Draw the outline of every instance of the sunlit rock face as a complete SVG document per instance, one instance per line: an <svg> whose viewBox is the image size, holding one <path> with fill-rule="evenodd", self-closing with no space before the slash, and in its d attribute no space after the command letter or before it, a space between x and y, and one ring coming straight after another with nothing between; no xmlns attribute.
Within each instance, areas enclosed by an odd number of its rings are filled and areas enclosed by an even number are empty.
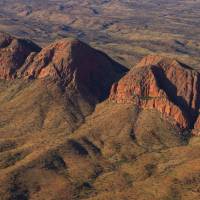
<svg viewBox="0 0 200 200"><path fill-rule="evenodd" d="M0 33L0 78L3 79L11 79L15 78L16 74L16 71L23 65L26 59L32 51L33 52L38 52L40 51L40 47L28 40L20 39L18 39L9 35L4 33Z"/></svg>
<svg viewBox="0 0 200 200"><path fill-rule="evenodd" d="M110 58L105 54L76 39L68 38L57 41L42 49L32 42L28 40L18 39L3 33L0 36L0 79L15 79L13 78L21 79L45 79L47 78L59 82L61 88L65 90L65 88L70 88L77 91L87 98L88 96L94 102L101 101L107 98L111 87L114 82L118 80L126 73L127 69Z"/></svg>
<svg viewBox="0 0 200 200"><path fill-rule="evenodd" d="M115 101L119 103L129 103L133 102L137 104L142 108L147 109L156 109L169 119L173 121L177 125L182 128L193 128L199 114L200 98L200 77L198 72L183 64L175 60L158 56L147 56L135 67L133 67L127 75L122 78L119 82L114 84L111 89L110 100Z"/></svg>
<svg viewBox="0 0 200 200"><path fill-rule="evenodd" d="M48 77L55 80L59 80L63 87L77 88L80 92L84 93L85 92L98 100L102 100L108 97L111 86L114 81L118 80L123 76L127 69L111 59L105 54L99 51L92 48L88 45L78 40L74 39L62 39L44 48L38 53L32 53L27 59L25 63L18 72L16 76L31 79L44 78Z"/></svg>

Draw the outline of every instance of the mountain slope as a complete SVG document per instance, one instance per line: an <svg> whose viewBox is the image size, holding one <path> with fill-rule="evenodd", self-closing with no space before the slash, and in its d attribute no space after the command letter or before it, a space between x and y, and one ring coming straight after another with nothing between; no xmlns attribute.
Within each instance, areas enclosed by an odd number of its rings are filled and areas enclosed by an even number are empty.
<svg viewBox="0 0 200 200"><path fill-rule="evenodd" d="M9 78L13 78L15 75L16 70L21 67L24 63L28 55L32 52L36 52L40 51L40 47L28 40L20 39L16 38L4 33L0 33L0 78L9 79Z"/></svg>
<svg viewBox="0 0 200 200"><path fill-rule="evenodd" d="M32 51L27 55L23 64L17 64L11 76L1 76L0 87L0 200L55 200L59 199L74 200L82 199L95 200L120 199L177 200L198 200L200 195L199 180L200 169L199 158L200 142L199 137L192 136L189 125L193 115L197 118L198 102L198 91L199 84L197 72L176 61L160 57L148 57L143 60L126 74L127 69L114 61L104 54L77 40L71 39L66 39L56 42L36 52ZM190 118L184 118L186 126L182 127L180 121L176 121L174 110L180 113L187 112L179 103L170 98L171 91L170 82L177 86L177 96L184 98L190 111ZM165 71L163 77L158 73L154 74L153 68ZM159 109L167 106L170 111L170 115L165 115L166 109ZM137 97L132 98L132 92L137 92ZM159 101L152 105L151 100ZM159 99L163 99L161 106ZM167 76L170 81L165 81ZM6 65L9 70L10 65Z"/></svg>
<svg viewBox="0 0 200 200"><path fill-rule="evenodd" d="M199 114L200 103L200 76L198 72L179 62L175 60L163 57L157 56L147 56L135 67L124 77L118 83L113 86L111 94L109 98L118 102L134 102L140 106L144 108L150 109L156 109L166 116L170 118L178 125L182 128L193 128Z"/></svg>
<svg viewBox="0 0 200 200"><path fill-rule="evenodd" d="M48 77L52 79L60 81L61 87L65 88L65 87L80 90L78 91L84 90L82 94L86 93L87 95L91 95L97 100L101 100L105 99L108 95L111 86L113 82L117 80L127 71L125 67L122 66L113 60L103 53L92 48L80 41L73 39L64 39L54 43L47 47L37 54L31 54L28 58L25 64L18 71L18 77L25 77L29 79L42 78Z"/></svg>
<svg viewBox="0 0 200 200"><path fill-rule="evenodd" d="M8 126L10 120L14 121L17 120L16 125L19 119L27 126L32 124L34 120L38 121L38 126L42 128L46 118L50 115L50 122L60 123L64 119L69 120L68 126L73 129L72 121L80 123L84 120L84 117L91 113L97 103L107 98L112 84L122 76L128 70L116 62L103 53L94 49L79 41L71 38L58 41L42 49L30 41L14 38L4 33L1 38L1 56L2 54L0 69L1 84L2 120L7 121L6 126ZM59 118L57 114L53 114L53 109L59 109L65 116ZM31 112L29 123L23 122L26 112ZM18 106L18 112L14 109ZM52 107L55 103L56 108ZM5 82L3 79L9 79ZM14 43L18 44L13 47ZM20 112L24 114L18 115ZM29 126L28 130L32 130Z"/></svg>

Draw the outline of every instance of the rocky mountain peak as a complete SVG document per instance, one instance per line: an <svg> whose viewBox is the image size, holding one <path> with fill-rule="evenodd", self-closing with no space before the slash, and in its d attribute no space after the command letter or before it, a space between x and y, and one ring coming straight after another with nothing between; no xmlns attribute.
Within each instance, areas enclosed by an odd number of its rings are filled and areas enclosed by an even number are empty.
<svg viewBox="0 0 200 200"><path fill-rule="evenodd" d="M25 63L18 72L18 77L22 77L30 79L45 78L50 78L56 80L58 80L63 88L74 88L81 92L94 97L98 100L103 100L108 96L112 83L120 78L127 71L126 68L117 63L110 58L105 54L99 51L92 48L88 45L76 39L69 38L60 40L44 48L38 53L32 53L27 59Z"/></svg>
<svg viewBox="0 0 200 200"><path fill-rule="evenodd" d="M71 38L62 39L53 43L42 49L32 42L28 40L19 39L4 33L0 34L0 79L11 79L15 78L22 79L50 79L59 82L61 88L65 90L68 88L74 89L83 95L83 96L90 97L96 101L101 101L108 97L110 89L113 83L123 76L127 69L107 56L107 55L100 51L93 48L81 41Z"/></svg>
<svg viewBox="0 0 200 200"><path fill-rule="evenodd" d="M147 56L135 67L132 68L127 75L122 78L119 82L113 85L110 96L110 99L115 101L119 103L131 103L133 102L137 104L141 107L147 109L155 109L162 113L163 115L176 122L176 124L182 128L193 128L194 124L197 119L199 113L200 101L200 77L198 72L192 69L186 65L179 62L174 59L170 59L165 57L157 56Z"/></svg>
<svg viewBox="0 0 200 200"><path fill-rule="evenodd" d="M28 55L32 52L38 52L40 51L40 47L28 40L21 39L13 37L5 33L0 33L0 78L7 79L11 79L15 77L16 73L16 72L24 63Z"/></svg>

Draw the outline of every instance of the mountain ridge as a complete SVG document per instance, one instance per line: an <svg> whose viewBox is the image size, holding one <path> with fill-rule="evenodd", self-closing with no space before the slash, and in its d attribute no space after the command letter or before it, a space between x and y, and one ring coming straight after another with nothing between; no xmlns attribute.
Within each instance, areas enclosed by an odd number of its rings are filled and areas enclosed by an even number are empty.
<svg viewBox="0 0 200 200"><path fill-rule="evenodd" d="M116 84L114 84L111 92L110 99L119 102L134 102L143 108L154 108L158 110L165 115L174 119L180 127L185 128L193 128L199 114L199 103L200 98L199 94L200 90L200 79L199 72L175 60L167 58L160 56L146 56L140 63L136 65L136 67L129 71L129 73Z"/></svg>
<svg viewBox="0 0 200 200"><path fill-rule="evenodd" d="M106 55L79 41L72 39L65 39L56 42L26 56L23 64L17 65L14 72L0 78L0 200L33 200L44 199L53 200L57 199L76 200L117 200L126 199L141 200L145 199L164 200L173 199L182 200L199 200L199 181L200 164L199 156L200 143L199 136L199 117L197 116L198 104L199 73L172 59L152 56L146 57L141 63L129 70L114 61ZM184 98L187 103L188 110L181 106L182 101L177 101L178 96ZM190 130L190 120L195 117L195 126L194 130ZM171 84L175 85L178 91L171 89ZM190 118L186 118L183 113L190 114Z"/></svg>
<svg viewBox="0 0 200 200"><path fill-rule="evenodd" d="M102 101L108 98L112 101L127 103L134 102L140 107L146 109L156 109L170 119L175 120L175 124L184 129L192 129L198 126L199 106L199 101L200 79L199 72L176 60L158 55L150 55L145 57L134 67L127 73L127 69L110 58L105 54L92 48L86 44L74 38L64 39L57 41L42 49L40 47L28 40L17 39L7 34L2 33L1 36L1 71L0 76L4 79L28 79L32 80L37 79L49 79L57 82L62 91L69 90L72 96L73 91L79 92L92 107L95 102ZM15 60L15 54L21 54L21 61ZM10 65L5 57L10 57ZM14 43L20 46L12 45Z"/></svg>

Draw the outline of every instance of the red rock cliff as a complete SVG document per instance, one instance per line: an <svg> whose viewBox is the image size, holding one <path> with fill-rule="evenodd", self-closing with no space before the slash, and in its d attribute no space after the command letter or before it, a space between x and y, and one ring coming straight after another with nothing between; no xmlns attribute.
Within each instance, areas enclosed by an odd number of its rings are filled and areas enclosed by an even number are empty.
<svg viewBox="0 0 200 200"><path fill-rule="evenodd" d="M114 82L123 76L127 69L114 61L105 54L99 51L92 48L88 45L78 40L74 39L62 39L52 44L47 47L42 49L39 53L32 53L27 59L24 65L18 70L17 75L19 78L22 77L30 79L45 78L49 78L60 81L62 87L67 88L72 88L76 89L83 94L92 96L98 100L102 100L108 97L110 89L113 83Z"/></svg>
<svg viewBox="0 0 200 200"><path fill-rule="evenodd" d="M197 118L197 119L194 125L193 135L195 135L200 136L200 114Z"/></svg>
<svg viewBox="0 0 200 200"><path fill-rule="evenodd" d="M11 79L15 77L16 72L24 63L28 55L32 52L36 52L40 51L40 47L28 40L20 39L18 39L9 35L4 33L0 33L0 78L3 79Z"/></svg>
<svg viewBox="0 0 200 200"><path fill-rule="evenodd" d="M147 56L135 67L131 69L127 75L122 78L119 82L113 85L111 90L110 99L119 103L129 103L133 102L137 104L141 107L145 109L156 109L169 119L182 128L193 128L194 124L197 119L199 113L200 101L200 76L198 72L179 62L175 60L158 56Z"/></svg>
<svg viewBox="0 0 200 200"><path fill-rule="evenodd" d="M16 78L23 79L50 79L58 82L62 90L71 89L70 91L76 91L83 96L88 97L94 102L97 101L101 101L108 97L110 89L113 83L121 78L126 73L127 69L116 62L103 53L76 39L63 39L53 43L42 49L35 44L28 40L18 39L2 32L0 35L0 79L12 79Z"/></svg>

